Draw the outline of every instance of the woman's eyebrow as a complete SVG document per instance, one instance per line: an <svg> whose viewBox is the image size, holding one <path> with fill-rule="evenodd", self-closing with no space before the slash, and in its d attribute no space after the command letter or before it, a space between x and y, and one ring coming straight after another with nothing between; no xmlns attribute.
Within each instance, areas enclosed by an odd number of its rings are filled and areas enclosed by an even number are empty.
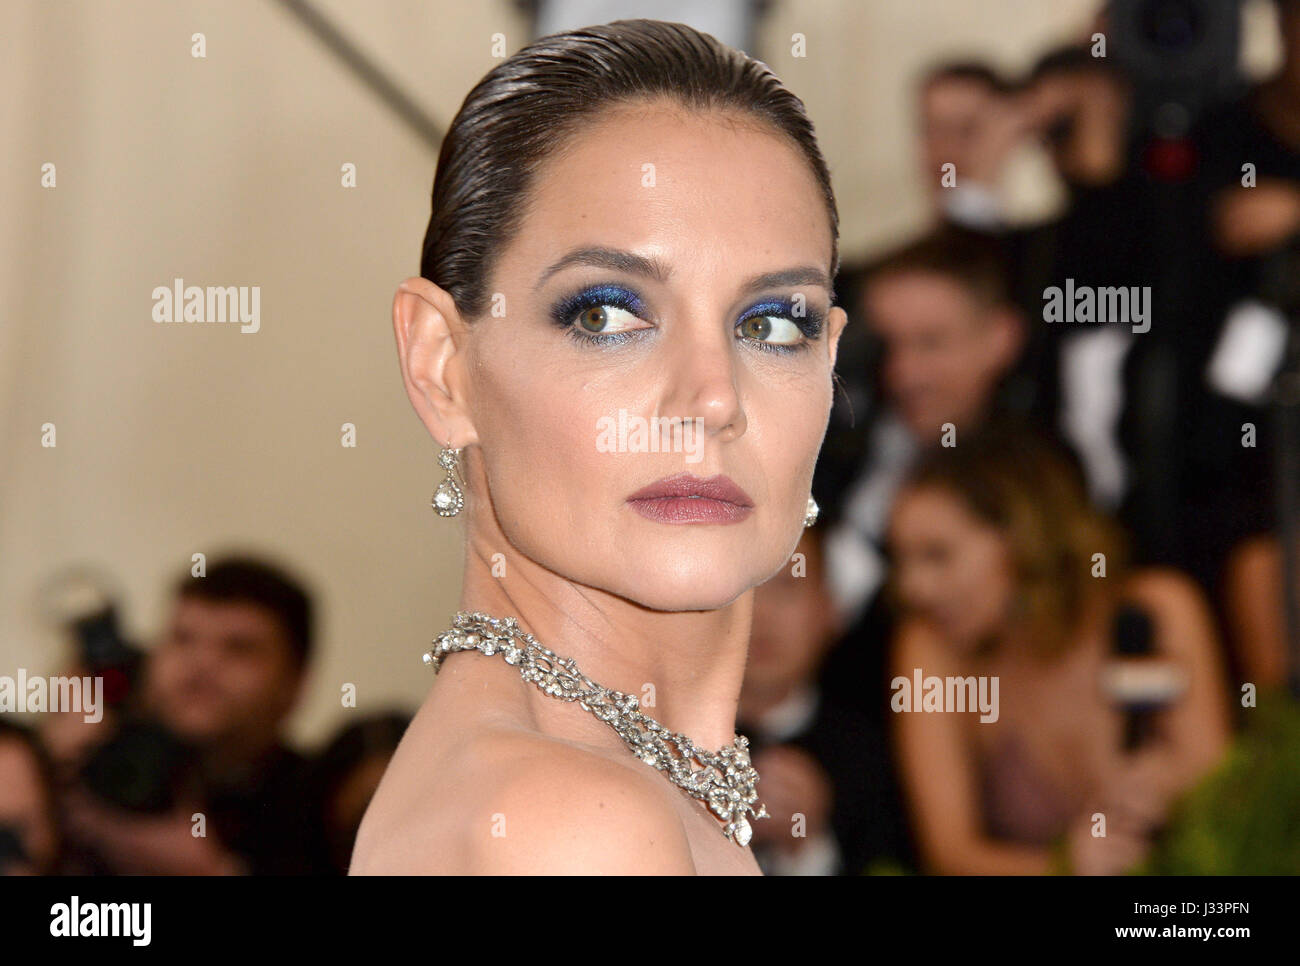
<svg viewBox="0 0 1300 966"><path fill-rule="evenodd" d="M819 286L830 292L832 289L829 277L825 271L812 266L807 266L756 275L744 284L740 290L742 295L763 289L807 285Z"/></svg>
<svg viewBox="0 0 1300 966"><path fill-rule="evenodd" d="M572 265L586 265L612 269L652 279L661 283L666 282L672 271L656 259L621 250L595 247L574 249L560 258L542 273L534 287L535 292L552 276L561 270Z"/></svg>
<svg viewBox="0 0 1300 966"><path fill-rule="evenodd" d="M586 265L616 270L648 278L664 284L672 274L670 269L657 259L622 250L597 247L586 247L573 250L561 257L543 272L534 287L535 292L553 275L565 268L574 265ZM830 292L832 288L829 277L825 271L812 265L759 274L750 279L739 289L742 295L764 289L803 285L819 286Z"/></svg>

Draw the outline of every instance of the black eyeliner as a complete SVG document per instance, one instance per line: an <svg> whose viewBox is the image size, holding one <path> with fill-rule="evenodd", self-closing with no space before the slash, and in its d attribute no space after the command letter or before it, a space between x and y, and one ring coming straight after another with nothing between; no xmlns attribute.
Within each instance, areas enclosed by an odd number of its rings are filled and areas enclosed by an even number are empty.
<svg viewBox="0 0 1300 966"><path fill-rule="evenodd" d="M644 329L604 334L585 332L574 325L574 316L587 309L607 305L617 306L642 319L646 319L646 306L638 294L622 285L607 283L584 286L576 292L561 298L552 306L550 313L553 323L581 344L611 345L626 342ZM752 304L735 323L734 328L755 317L770 316L786 319L794 323L808 341L791 345L747 339L761 350L787 354L807 348L821 333L825 316L819 311L806 307L802 314L796 315L792 299L769 299Z"/></svg>

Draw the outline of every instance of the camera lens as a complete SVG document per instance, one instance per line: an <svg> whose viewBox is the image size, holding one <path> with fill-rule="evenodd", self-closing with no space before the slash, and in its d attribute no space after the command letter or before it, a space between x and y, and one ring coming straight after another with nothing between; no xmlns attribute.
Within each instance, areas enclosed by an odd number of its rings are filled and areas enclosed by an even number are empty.
<svg viewBox="0 0 1300 966"><path fill-rule="evenodd" d="M1142 8L1139 18L1140 29L1143 36L1152 47L1162 52L1173 53L1185 52L1195 46L1201 38L1204 26L1202 10L1196 0L1149 0Z"/></svg>

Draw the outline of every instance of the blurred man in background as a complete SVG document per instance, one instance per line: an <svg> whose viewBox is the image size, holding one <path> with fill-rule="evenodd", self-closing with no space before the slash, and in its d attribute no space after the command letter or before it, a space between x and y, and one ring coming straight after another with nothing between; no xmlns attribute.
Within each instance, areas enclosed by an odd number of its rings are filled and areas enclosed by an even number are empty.
<svg viewBox="0 0 1300 966"><path fill-rule="evenodd" d="M762 776L760 795L772 819L754 824L754 850L766 874L805 875L850 874L899 869L911 865L911 851L884 732L867 717L824 693L817 680L821 665L842 629L830 600L822 543L822 527L806 529L788 566L756 590L753 627L736 729L750 738L752 759Z"/></svg>
<svg viewBox="0 0 1300 966"><path fill-rule="evenodd" d="M827 571L834 602L848 630L827 662L823 684L845 702L883 724L886 692L885 649L892 619L879 594L887 575L886 530L895 494L912 463L928 448L962 440L988 421L1012 420L1029 428L1043 419L1025 404L1018 365L1024 341L1024 318L1010 301L1001 251L990 239L959 229L943 228L868 267L857 306L872 341L871 370L877 377L875 405L866 426L844 431L858 442L858 465L821 463L813 491L828 505ZM855 452L842 439L831 439L829 451Z"/></svg>
<svg viewBox="0 0 1300 966"><path fill-rule="evenodd" d="M1206 284L1208 311L1216 323L1196 359L1207 390L1197 449L1204 454L1203 492L1198 509L1213 507L1213 513L1204 513L1207 549L1227 617L1232 664L1242 679L1262 686L1281 686L1287 679L1288 655L1286 646L1283 500L1295 507L1300 494L1294 480L1280 481L1274 469L1298 444L1281 439L1278 401L1289 350L1294 361L1300 342L1300 108L1300 2L1276 0L1283 60L1278 69L1233 101L1207 116L1196 131L1202 154L1208 214L1208 244L1219 257ZM1293 573L1293 594L1300 594L1300 574Z"/></svg>
<svg viewBox="0 0 1300 966"><path fill-rule="evenodd" d="M999 189L1007 157L1024 136L1025 115L998 74L992 68L977 62L952 62L928 70L919 85L918 104L922 174L938 219L971 229L995 231L1003 228L1005 217Z"/></svg>
<svg viewBox="0 0 1300 966"><path fill-rule="evenodd" d="M1008 299L1003 265L996 248L980 237L959 230L940 230L890 255L868 269L858 309L877 348L880 400L864 441L863 460L852 479L840 482L841 524L828 535L830 575L837 602L848 621L858 617L882 581L884 561L879 553L894 491L913 458L922 448L939 444L949 423L959 436L1007 407L998 394L1019 356L1024 336L1024 320Z"/></svg>
<svg viewBox="0 0 1300 966"><path fill-rule="evenodd" d="M114 735L92 752L64 797L69 828L83 861L98 872L207 874L324 872L328 870L317 802L312 800L304 759L281 742L280 731L303 688L312 647L312 607L308 595L292 577L262 561L235 558L209 566L206 576L182 578L163 639L147 656L139 701L120 718Z"/></svg>

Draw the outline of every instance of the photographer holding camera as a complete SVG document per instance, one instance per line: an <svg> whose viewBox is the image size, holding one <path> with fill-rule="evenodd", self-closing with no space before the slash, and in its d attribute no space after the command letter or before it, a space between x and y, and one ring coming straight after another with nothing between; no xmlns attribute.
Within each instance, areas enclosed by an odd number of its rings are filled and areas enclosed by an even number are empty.
<svg viewBox="0 0 1300 966"><path fill-rule="evenodd" d="M63 742L80 753L64 756L62 807L70 841L70 861L77 871L108 874L301 874L328 871L315 801L305 801L305 760L281 742L278 732L301 693L311 649L311 599L293 579L272 566L252 559L226 559L208 567L206 576L182 578L167 626L157 646L140 658L133 688L112 715L111 737L101 729L97 746ZM122 654L132 653L130 645L120 644Z"/></svg>

